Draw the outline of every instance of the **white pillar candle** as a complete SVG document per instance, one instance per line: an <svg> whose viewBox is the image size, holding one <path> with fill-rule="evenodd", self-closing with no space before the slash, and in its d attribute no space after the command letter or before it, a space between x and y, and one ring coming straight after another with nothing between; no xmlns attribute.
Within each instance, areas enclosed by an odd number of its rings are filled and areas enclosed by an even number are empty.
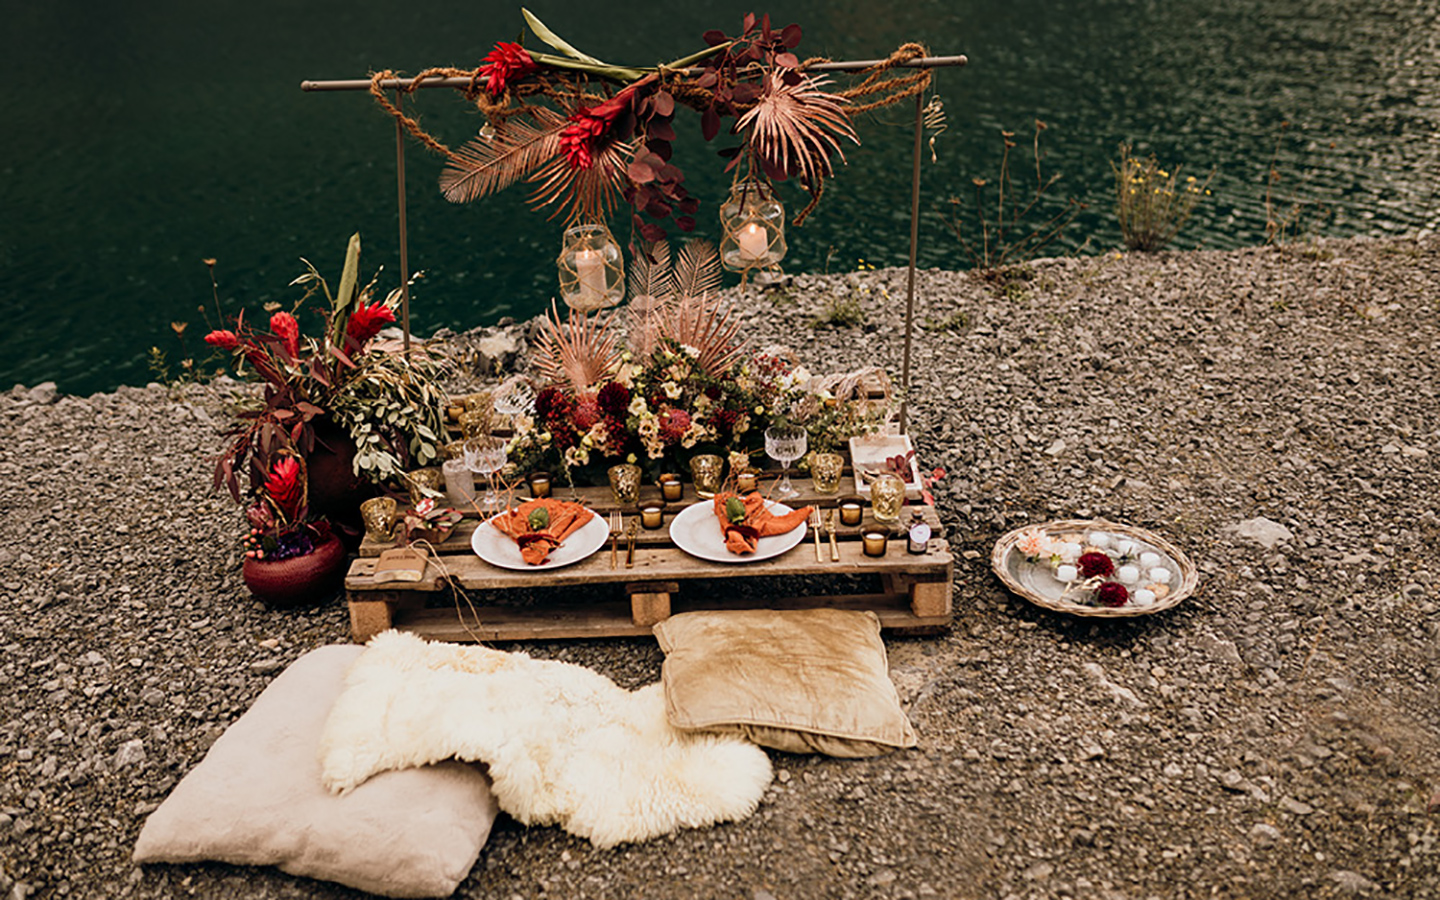
<svg viewBox="0 0 1440 900"><path fill-rule="evenodd" d="M1075 581L1078 575L1078 570L1074 565L1061 565L1056 568L1056 578L1061 581L1067 583Z"/></svg>
<svg viewBox="0 0 1440 900"><path fill-rule="evenodd" d="M446 460L441 466L446 486L447 498L452 506L463 509L472 505L475 497L474 474L466 465L463 459Z"/></svg>
<svg viewBox="0 0 1440 900"><path fill-rule="evenodd" d="M1169 569L1159 566L1150 569L1149 574L1151 581L1162 584L1167 584L1171 581L1172 574Z"/></svg>
<svg viewBox="0 0 1440 900"><path fill-rule="evenodd" d="M1132 565L1121 565L1117 571L1117 578L1123 584L1131 584L1136 583L1139 579L1139 571L1137 567Z"/></svg>
<svg viewBox="0 0 1440 900"><path fill-rule="evenodd" d="M1151 569L1161 564L1161 557L1155 552L1148 551L1141 554L1139 558L1139 562L1142 567L1146 569Z"/></svg>
<svg viewBox="0 0 1440 900"><path fill-rule="evenodd" d="M740 259L753 261L763 259L769 251L768 236L765 228L757 223L751 222L740 229L736 236Z"/></svg>
<svg viewBox="0 0 1440 900"><path fill-rule="evenodd" d="M1133 592L1131 598L1131 602L1138 606L1147 606L1155 603L1155 595L1152 591L1142 588Z"/></svg>
<svg viewBox="0 0 1440 900"><path fill-rule="evenodd" d="M604 260L600 251L585 249L577 251L575 259L576 271L579 284L579 294L582 304L588 305L602 302L606 293L606 284Z"/></svg>

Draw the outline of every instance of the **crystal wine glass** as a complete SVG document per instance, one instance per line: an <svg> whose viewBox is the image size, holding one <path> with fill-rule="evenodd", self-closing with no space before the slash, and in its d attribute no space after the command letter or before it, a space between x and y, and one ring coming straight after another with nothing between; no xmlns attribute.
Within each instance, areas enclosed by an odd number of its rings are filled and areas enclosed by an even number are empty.
<svg viewBox="0 0 1440 900"><path fill-rule="evenodd" d="M782 464L783 470L782 477L774 491L775 496L783 498L794 498L801 493L792 486L788 472L790 464L805 455L807 448L807 433L805 428L798 426L771 426L764 431L766 454Z"/></svg>
<svg viewBox="0 0 1440 900"><path fill-rule="evenodd" d="M504 381L495 391L492 397L492 402L495 410L503 415L512 416L521 413L528 413L533 406L535 399L535 392L528 378L518 375Z"/></svg>
<svg viewBox="0 0 1440 900"><path fill-rule="evenodd" d="M499 498L495 488L494 475L503 468L507 461L506 443L503 439L488 435L465 440L463 447L464 461L467 468L471 471L485 476L487 480L487 492L483 501L483 513L488 518L499 508Z"/></svg>

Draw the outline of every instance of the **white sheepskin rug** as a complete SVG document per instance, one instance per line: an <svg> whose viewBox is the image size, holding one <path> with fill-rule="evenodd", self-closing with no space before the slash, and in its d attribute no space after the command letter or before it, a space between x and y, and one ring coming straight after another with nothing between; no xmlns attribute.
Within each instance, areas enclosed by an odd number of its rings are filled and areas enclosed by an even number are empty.
<svg viewBox="0 0 1440 900"><path fill-rule="evenodd" d="M499 807L526 825L554 824L601 847L640 841L674 831L745 818L755 810L773 774L765 751L737 737L680 732L669 725L659 682L630 693L598 673L579 666L476 646L428 643L411 634L389 631L374 637L347 675L346 687L327 720L320 748L323 782L332 792L345 793L382 771L423 765L450 758L487 763Z"/></svg>

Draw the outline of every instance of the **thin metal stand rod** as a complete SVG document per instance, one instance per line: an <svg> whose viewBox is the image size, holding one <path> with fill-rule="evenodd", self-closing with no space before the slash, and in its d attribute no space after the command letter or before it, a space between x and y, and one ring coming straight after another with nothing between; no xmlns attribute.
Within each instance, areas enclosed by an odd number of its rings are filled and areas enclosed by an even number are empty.
<svg viewBox="0 0 1440 900"><path fill-rule="evenodd" d="M407 242L405 155L404 151L405 135L400 122L397 118L395 125L396 131L396 150L397 172L399 248L402 298L402 324L404 353L409 354L411 342L408 251ZM397 110L403 103L403 93L397 90L396 96Z"/></svg>
<svg viewBox="0 0 1440 900"><path fill-rule="evenodd" d="M916 108L912 173L911 220L909 261L908 268L904 343L901 380L902 397L899 416L901 433L907 433L907 409L910 392L910 371L914 306L914 297L917 261L923 124L924 94L916 94Z"/></svg>

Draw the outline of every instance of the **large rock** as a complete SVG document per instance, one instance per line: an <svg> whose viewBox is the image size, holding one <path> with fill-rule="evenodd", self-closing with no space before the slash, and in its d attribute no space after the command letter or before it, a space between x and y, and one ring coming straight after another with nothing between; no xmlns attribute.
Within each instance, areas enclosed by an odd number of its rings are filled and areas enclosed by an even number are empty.
<svg viewBox="0 0 1440 900"><path fill-rule="evenodd" d="M1293 541L1294 534L1284 525L1264 517L1256 517L1228 527L1228 530L1240 537L1255 541L1267 549L1272 549L1279 543Z"/></svg>

